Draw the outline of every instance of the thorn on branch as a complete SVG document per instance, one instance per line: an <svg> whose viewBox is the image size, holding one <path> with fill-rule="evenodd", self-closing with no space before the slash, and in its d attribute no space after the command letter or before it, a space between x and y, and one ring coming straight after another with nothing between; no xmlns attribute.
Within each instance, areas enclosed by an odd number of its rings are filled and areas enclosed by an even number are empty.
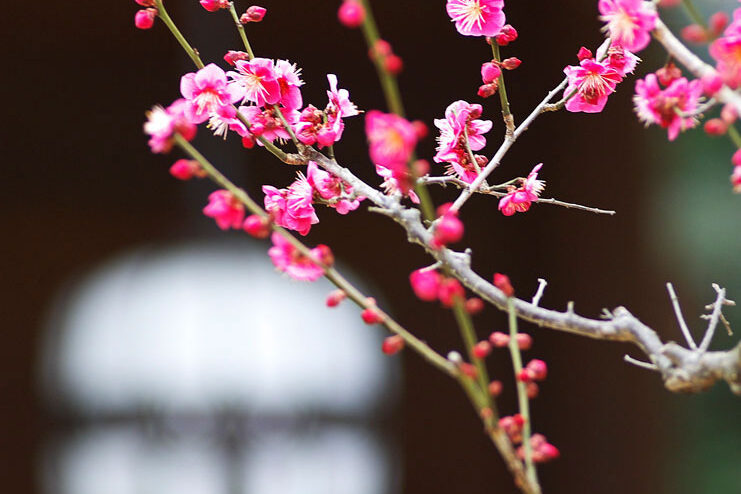
<svg viewBox="0 0 741 494"><path fill-rule="evenodd" d="M544 292L545 287L547 286L547 282L545 279L539 278L538 279L539 286L532 300L532 304L537 307L538 306Z"/></svg>
<svg viewBox="0 0 741 494"><path fill-rule="evenodd" d="M628 363L632 364L638 367L654 371L659 370L655 364L641 361L634 358L626 354L624 357L624 361Z"/></svg>
<svg viewBox="0 0 741 494"><path fill-rule="evenodd" d="M666 286L673 306L676 318L685 339L692 350L697 349L697 346L690 332L682 313L678 298L671 283L667 282Z"/></svg>

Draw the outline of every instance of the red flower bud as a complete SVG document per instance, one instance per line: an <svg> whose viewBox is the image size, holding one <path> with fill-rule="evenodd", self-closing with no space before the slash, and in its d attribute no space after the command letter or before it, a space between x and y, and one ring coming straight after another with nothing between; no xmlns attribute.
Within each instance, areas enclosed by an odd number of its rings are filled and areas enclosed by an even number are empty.
<svg viewBox="0 0 741 494"><path fill-rule="evenodd" d="M490 343L495 347L499 348L506 347L509 343L510 339L509 335L502 332L492 332L489 338Z"/></svg>
<svg viewBox="0 0 741 494"><path fill-rule="evenodd" d="M376 309L372 308L362 310L361 316L364 322L369 325L381 323L383 319Z"/></svg>
<svg viewBox="0 0 741 494"><path fill-rule="evenodd" d="M509 280L508 276L499 273L495 273L493 279L494 285L500 290L508 297L512 297L514 294L514 290Z"/></svg>
<svg viewBox="0 0 741 494"><path fill-rule="evenodd" d="M507 70L513 70L517 68L522 64L521 60L515 57L511 57L506 59L501 62L501 67Z"/></svg>
<svg viewBox="0 0 741 494"><path fill-rule="evenodd" d="M327 307L336 307L346 298L346 294L342 289L338 289L333 291L328 295L326 299L326 303Z"/></svg>
<svg viewBox="0 0 741 494"><path fill-rule="evenodd" d="M393 355L401 351L404 347L405 343L402 337L398 335L394 335L389 337L385 338L382 344L382 352L387 355Z"/></svg>
<svg viewBox="0 0 741 494"><path fill-rule="evenodd" d="M466 300L465 305L465 309L468 314L474 315L480 313L484 308L484 304L481 298L473 297Z"/></svg>
<svg viewBox="0 0 741 494"><path fill-rule="evenodd" d="M479 359L483 359L487 357L491 352L492 348L491 344L487 341L480 341L473 347L472 352L475 357Z"/></svg>
<svg viewBox="0 0 741 494"><path fill-rule="evenodd" d="M267 238L270 232L270 223L268 219L255 214L253 214L246 218L243 224L244 231L254 237L260 239Z"/></svg>

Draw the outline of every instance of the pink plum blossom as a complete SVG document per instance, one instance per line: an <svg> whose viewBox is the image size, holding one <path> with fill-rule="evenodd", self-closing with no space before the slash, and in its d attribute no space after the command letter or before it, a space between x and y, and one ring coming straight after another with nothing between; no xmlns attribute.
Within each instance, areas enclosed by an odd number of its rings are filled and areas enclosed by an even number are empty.
<svg viewBox="0 0 741 494"><path fill-rule="evenodd" d="M384 167L393 170L405 170L417 143L417 134L413 124L402 117L395 114L389 114L374 110L367 112L365 129L368 141L371 160L375 165Z"/></svg>
<svg viewBox="0 0 741 494"><path fill-rule="evenodd" d="M731 183L733 187L733 193L741 193L741 165L735 165L733 171L733 172L730 178Z"/></svg>
<svg viewBox="0 0 741 494"><path fill-rule="evenodd" d="M598 7L601 15L600 19L607 23L604 29L608 32L612 42L622 46L633 53L645 48L650 41L650 31L654 29L657 18L656 10L651 3L640 0L599 0Z"/></svg>
<svg viewBox="0 0 741 494"><path fill-rule="evenodd" d="M710 54L717 62L717 70L725 84L736 90L741 84L741 9L737 9L734 13L734 18L732 22L725 30L723 37L719 38L712 43L709 48Z"/></svg>
<svg viewBox="0 0 741 494"><path fill-rule="evenodd" d="M504 6L504 0L448 0L446 7L447 12L453 22L455 22L456 28L460 34L468 36L488 36L492 37L498 35L505 23L505 16L502 10Z"/></svg>
<svg viewBox="0 0 741 494"><path fill-rule="evenodd" d="M228 75L240 89L243 102L249 101L259 106L271 105L279 102L281 98L281 85L278 79L280 75L277 70L273 61L265 58L254 58L251 60L238 60L235 62L236 72L230 71Z"/></svg>
<svg viewBox="0 0 741 494"><path fill-rule="evenodd" d="M403 195L408 196L412 203L419 204L420 202L419 198L414 191L410 183L410 180L403 177L400 179L395 178L393 170L377 165L376 168L376 172L380 177L384 179L382 186L386 194L402 193Z"/></svg>
<svg viewBox="0 0 741 494"><path fill-rule="evenodd" d="M521 186L518 188L511 187L507 194L499 201L498 208L504 216L510 216L518 212L525 212L529 210L532 202L537 202L538 199L545 186L545 182L538 179L538 173L543 164L541 163L534 167L526 179L523 180Z"/></svg>
<svg viewBox="0 0 741 494"><path fill-rule="evenodd" d="M336 209L338 213L344 215L351 211L355 210L359 207L360 201L365 198L359 197L353 199L349 199L353 194L353 187L346 183L337 177L324 170L320 169L314 161L310 161L307 168L307 180L319 197L329 202L330 206Z"/></svg>
<svg viewBox="0 0 741 494"><path fill-rule="evenodd" d="M344 128L343 118L359 115L357 107L350 101L348 89L337 89L338 80L335 74L328 74L327 77L329 82L330 88L327 92L329 102L325 110L327 118L327 125L331 130L333 142L339 141L342 135ZM319 140L322 145L322 139L320 134Z"/></svg>
<svg viewBox="0 0 741 494"><path fill-rule="evenodd" d="M238 111L250 123L249 132L245 127L241 128L235 122L231 126L232 130L236 130L243 138L250 134L256 137L261 137L270 142L277 140L286 140L290 139L290 135L287 129L284 128L282 121L274 108L268 108L262 109L256 106L241 106ZM290 126L294 124L298 117L298 111L285 108L280 111ZM257 141L258 145L263 146L262 142Z"/></svg>
<svg viewBox="0 0 741 494"><path fill-rule="evenodd" d="M419 269L412 272L409 277L410 283L415 294L420 300L431 302L437 300L440 288L441 278L440 274L435 269Z"/></svg>
<svg viewBox="0 0 741 494"><path fill-rule="evenodd" d="M299 175L298 179L291 184L288 189L279 189L266 185L262 187L265 196L264 200L265 208L271 216L277 225L296 231L302 235L308 234L312 225L319 222L313 206L313 189L305 177Z"/></svg>
<svg viewBox="0 0 741 494"><path fill-rule="evenodd" d="M312 105L307 106L300 114L292 127L297 137L303 144L312 145L318 143L320 147L330 146L341 139L344 128L344 118L360 114L357 108L350 100L348 90L337 88L337 77L333 74L327 74L330 89L327 93L329 101L323 112Z"/></svg>
<svg viewBox="0 0 741 494"><path fill-rule="evenodd" d="M185 110L188 103L183 99L179 99L174 102L166 109L159 106L153 107L151 111L147 112L147 122L143 125L144 132L150 136L148 144L153 153L166 153L170 151L173 145L173 137L176 132L189 141L195 137L196 131L196 127L185 115Z"/></svg>
<svg viewBox="0 0 741 494"><path fill-rule="evenodd" d="M449 105L445 112L445 119L437 119L433 122L441 132L437 139L438 144L436 154L433 158L436 163L448 163L451 167L447 173L458 175L460 179L468 183L473 182L478 174L477 168L486 165L487 161L485 157L473 156L478 161L472 164L466 145L466 137L471 151L478 151L484 148L486 144L485 134L492 128L492 122L488 120L478 120L482 113L482 105L466 103L462 99Z"/></svg>
<svg viewBox="0 0 741 494"><path fill-rule="evenodd" d="M295 110L300 109L303 103L301 92L299 88L304 84L300 77L301 69L286 60L277 60L275 63L275 70L280 88L280 98L279 102L283 107Z"/></svg>
<svg viewBox="0 0 741 494"><path fill-rule="evenodd" d="M608 67L614 69L622 79L627 76L625 75L632 73L640 60L637 56L619 45L613 43L608 50L606 62Z"/></svg>
<svg viewBox="0 0 741 494"><path fill-rule="evenodd" d="M186 114L193 123L201 123L208 120L209 116L214 113L228 117L233 117L235 113L233 105L240 97L239 88L232 84L228 84L225 72L213 63L206 66L195 73L188 73L181 78L180 88L182 96L190 103L186 107Z"/></svg>
<svg viewBox="0 0 741 494"><path fill-rule="evenodd" d="M278 233L274 232L271 237L273 245L269 250L268 253L273 263L278 270L285 273L292 278L299 281L315 281L323 275L323 269L302 253ZM314 258L321 258L323 252L317 247L311 251Z"/></svg>
<svg viewBox="0 0 741 494"><path fill-rule="evenodd" d="M634 97L635 110L638 116L646 125L657 124L664 128L667 128L669 140L674 140L680 132L696 126L698 122L694 115L703 91L702 81L698 80L688 81L684 78L675 79L666 89L662 90L659 85L658 80L655 74L648 74L645 79L638 80L636 84L636 93ZM685 116L680 115L681 111Z"/></svg>
<svg viewBox="0 0 741 494"><path fill-rule="evenodd" d="M245 213L244 207L228 190L217 190L209 195L209 204L203 209L203 213L207 216L213 218L221 230L227 230L231 228L241 228Z"/></svg>
<svg viewBox="0 0 741 494"><path fill-rule="evenodd" d="M570 95L576 90L575 95L568 100L565 107L568 111L575 112L597 113L603 110L609 95L615 91L615 87L623 79L617 71L606 63L602 63L592 59L582 59L579 66L568 66L563 70L568 79L568 85L563 94Z"/></svg>
<svg viewBox="0 0 741 494"><path fill-rule="evenodd" d="M224 9L228 8L229 4L229 0L200 0L200 4L207 10L210 12L214 12L220 9Z"/></svg>

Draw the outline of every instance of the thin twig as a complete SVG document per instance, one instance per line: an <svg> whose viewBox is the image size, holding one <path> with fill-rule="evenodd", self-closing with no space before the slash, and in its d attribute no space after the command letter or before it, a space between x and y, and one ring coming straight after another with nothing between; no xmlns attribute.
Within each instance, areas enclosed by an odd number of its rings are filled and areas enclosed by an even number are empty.
<svg viewBox="0 0 741 494"><path fill-rule="evenodd" d="M625 362L635 365L642 368L654 371L659 370L655 364L641 361L634 358L626 354L624 357Z"/></svg>
<svg viewBox="0 0 741 494"><path fill-rule="evenodd" d="M720 288L718 284L713 284L712 287L716 291L717 296L707 329L699 347L701 352L705 352L708 348L711 342L721 314L722 306L725 300L726 289Z"/></svg>
<svg viewBox="0 0 741 494"><path fill-rule="evenodd" d="M539 278L538 281L539 285L537 290L532 300L532 304L535 306L538 306L545 289L547 285L547 281L545 279Z"/></svg>
<svg viewBox="0 0 741 494"><path fill-rule="evenodd" d="M667 282L666 286L674 309L675 315L681 330L690 348L697 349L697 346L692 336L684 318L681 309L678 298L671 283Z"/></svg>

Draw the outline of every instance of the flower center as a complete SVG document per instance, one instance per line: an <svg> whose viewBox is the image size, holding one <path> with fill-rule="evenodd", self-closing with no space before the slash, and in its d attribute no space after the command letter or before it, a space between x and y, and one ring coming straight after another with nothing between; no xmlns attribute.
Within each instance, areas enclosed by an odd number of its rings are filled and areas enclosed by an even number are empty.
<svg viewBox="0 0 741 494"><path fill-rule="evenodd" d="M468 30L472 29L474 25L480 29L484 21L484 13L488 11L487 7L481 5L480 0L468 0L468 1L460 5L453 19L455 22L461 21L464 29Z"/></svg>
<svg viewBox="0 0 741 494"><path fill-rule="evenodd" d="M224 105L219 94L211 89L208 89L201 92L194 100L195 103L198 109L198 113L202 113L205 111L212 112L210 111L214 111L219 107Z"/></svg>

